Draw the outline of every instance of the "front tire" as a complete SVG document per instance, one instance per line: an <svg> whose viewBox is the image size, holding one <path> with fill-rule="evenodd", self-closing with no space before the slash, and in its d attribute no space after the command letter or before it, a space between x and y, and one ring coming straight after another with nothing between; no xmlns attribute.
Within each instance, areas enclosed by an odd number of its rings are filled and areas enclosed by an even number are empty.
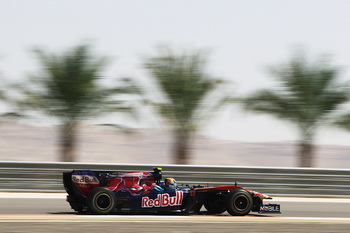
<svg viewBox="0 0 350 233"><path fill-rule="evenodd" d="M110 190L106 188L101 187L97 187L99 188L96 188L90 192L87 198L87 204L88 208L92 213L102 215L111 214L115 208L116 204L116 198L114 193Z"/></svg>
<svg viewBox="0 0 350 233"><path fill-rule="evenodd" d="M228 195L226 201L226 206L227 212L234 216L242 216L246 215L252 210L253 206L253 199L250 193L244 190L240 189L235 189L228 193Z"/></svg>

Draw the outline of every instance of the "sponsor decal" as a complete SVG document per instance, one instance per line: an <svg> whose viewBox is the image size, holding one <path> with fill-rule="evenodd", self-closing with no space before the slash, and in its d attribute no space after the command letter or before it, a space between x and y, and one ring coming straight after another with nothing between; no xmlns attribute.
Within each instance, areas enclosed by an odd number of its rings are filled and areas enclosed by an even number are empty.
<svg viewBox="0 0 350 233"><path fill-rule="evenodd" d="M99 180L94 176L88 175L72 175L72 181L77 184L99 184Z"/></svg>
<svg viewBox="0 0 350 233"><path fill-rule="evenodd" d="M156 199L149 199L149 197L143 197L142 200L141 207L144 208L160 207L177 206L182 204L183 198L183 192L181 191L176 191L176 195L175 196L171 196L167 193L163 194L158 194Z"/></svg>
<svg viewBox="0 0 350 233"><path fill-rule="evenodd" d="M276 204L272 205L261 205L260 207L260 211L259 211L260 213L271 212L280 212L280 205L275 205Z"/></svg>

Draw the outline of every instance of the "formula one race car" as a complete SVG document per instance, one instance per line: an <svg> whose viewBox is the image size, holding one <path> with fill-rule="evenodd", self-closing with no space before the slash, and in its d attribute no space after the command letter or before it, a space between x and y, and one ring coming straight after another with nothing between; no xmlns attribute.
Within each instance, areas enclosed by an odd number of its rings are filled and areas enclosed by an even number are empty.
<svg viewBox="0 0 350 233"><path fill-rule="evenodd" d="M65 189L68 194L67 199L72 209L79 212L89 212L95 214L110 214L114 212L119 212L127 210L131 212L148 211L179 211L187 213L199 213L203 205L209 214L219 214L227 211L230 215L242 216L247 215L251 211L255 211L261 213L280 213L280 205L276 204L263 205L263 199L273 199L266 195L236 185L224 185L215 187L193 186L178 186L174 178L167 178L162 182L162 177L161 168L154 168L152 172L99 171L83 170L77 170L63 173L63 180Z"/></svg>

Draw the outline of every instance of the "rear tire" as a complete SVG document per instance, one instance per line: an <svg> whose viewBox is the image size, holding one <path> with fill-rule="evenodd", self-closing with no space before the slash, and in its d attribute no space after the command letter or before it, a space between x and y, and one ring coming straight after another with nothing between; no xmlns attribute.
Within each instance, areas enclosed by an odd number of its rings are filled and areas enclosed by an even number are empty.
<svg viewBox="0 0 350 233"><path fill-rule="evenodd" d="M228 193L226 200L226 206L228 213L229 213L234 216L242 216L246 215L252 210L253 206L253 199L250 193L244 190L240 189L235 189Z"/></svg>
<svg viewBox="0 0 350 233"><path fill-rule="evenodd" d="M87 204L88 208L92 213L102 215L111 214L115 208L116 204L116 197L114 193L110 190L106 188L102 187L97 187L99 188L96 188L90 192L87 198Z"/></svg>

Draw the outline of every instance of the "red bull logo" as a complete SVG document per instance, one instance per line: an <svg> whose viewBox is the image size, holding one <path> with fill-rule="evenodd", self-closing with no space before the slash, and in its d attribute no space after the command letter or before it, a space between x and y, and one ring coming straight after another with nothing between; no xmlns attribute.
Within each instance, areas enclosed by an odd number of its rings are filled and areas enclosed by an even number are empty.
<svg viewBox="0 0 350 233"><path fill-rule="evenodd" d="M149 199L149 197L143 197L141 207L144 208L160 207L177 206L182 204L183 198L183 192L181 191L176 191L176 195L171 197L170 195L166 193L164 194L158 194L156 199Z"/></svg>
<svg viewBox="0 0 350 233"><path fill-rule="evenodd" d="M86 175L72 175L72 181L77 184L99 184L99 180L94 176Z"/></svg>

